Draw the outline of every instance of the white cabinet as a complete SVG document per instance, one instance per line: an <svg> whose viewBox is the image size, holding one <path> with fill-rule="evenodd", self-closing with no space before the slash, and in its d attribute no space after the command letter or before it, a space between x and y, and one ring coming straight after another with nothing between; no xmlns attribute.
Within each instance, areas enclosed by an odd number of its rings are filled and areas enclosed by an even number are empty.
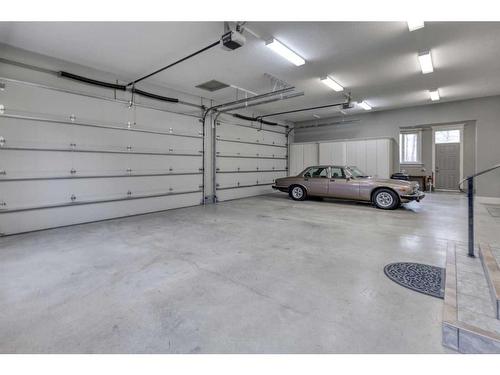
<svg viewBox="0 0 500 375"><path fill-rule="evenodd" d="M301 144L296 143L291 145L290 159L290 174L295 175L309 165L319 164L334 165L345 165L356 166L367 174L381 178L389 178L392 172L393 158L392 150L393 142L390 138L383 138L381 139L351 140L324 142Z"/></svg>
<svg viewBox="0 0 500 375"><path fill-rule="evenodd" d="M377 174L379 178L390 178L393 171L393 142L389 139L380 139L376 140L377 160Z"/></svg>
<svg viewBox="0 0 500 375"><path fill-rule="evenodd" d="M316 165L318 164L318 143L307 143L305 144L291 144L290 149L290 166L289 175L293 176L296 175L309 166Z"/></svg>
<svg viewBox="0 0 500 375"><path fill-rule="evenodd" d="M319 143L319 164L325 164L346 165L346 142L329 142L327 143Z"/></svg>

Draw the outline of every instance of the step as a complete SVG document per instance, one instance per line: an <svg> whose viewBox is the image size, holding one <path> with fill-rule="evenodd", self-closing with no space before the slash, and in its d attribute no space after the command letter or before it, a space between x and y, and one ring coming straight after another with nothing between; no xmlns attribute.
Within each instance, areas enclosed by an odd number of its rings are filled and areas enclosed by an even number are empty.
<svg viewBox="0 0 500 375"><path fill-rule="evenodd" d="M479 249L479 253L486 276L488 284L489 284L491 297L493 302L495 313L496 318L500 319L500 249L493 249L487 244L481 244Z"/></svg>
<svg viewBox="0 0 500 375"><path fill-rule="evenodd" d="M500 322L497 318L496 305L492 302L489 282L482 265L481 259L468 257L466 244L449 240L447 253L445 295L443 310L442 341L444 346L463 353L500 353Z"/></svg>

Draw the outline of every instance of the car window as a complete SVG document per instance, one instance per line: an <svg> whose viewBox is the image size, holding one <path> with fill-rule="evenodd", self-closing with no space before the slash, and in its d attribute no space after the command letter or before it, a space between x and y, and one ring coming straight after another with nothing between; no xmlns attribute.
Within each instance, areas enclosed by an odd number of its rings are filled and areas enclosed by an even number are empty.
<svg viewBox="0 0 500 375"><path fill-rule="evenodd" d="M328 168L326 167L312 167L314 168L310 168L304 175L304 177L311 178L327 178L328 176Z"/></svg>
<svg viewBox="0 0 500 375"><path fill-rule="evenodd" d="M331 167L331 177L334 178L345 178L345 176L344 169L339 167Z"/></svg>

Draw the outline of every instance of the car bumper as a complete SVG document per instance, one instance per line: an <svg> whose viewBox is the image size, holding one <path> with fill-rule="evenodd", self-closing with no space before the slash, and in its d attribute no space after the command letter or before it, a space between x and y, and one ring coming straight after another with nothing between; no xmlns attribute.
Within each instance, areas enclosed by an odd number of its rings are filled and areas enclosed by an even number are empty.
<svg viewBox="0 0 500 375"><path fill-rule="evenodd" d="M278 190L282 192L286 192L288 191L288 187L273 185L272 184L272 188L275 190Z"/></svg>
<svg viewBox="0 0 500 375"><path fill-rule="evenodd" d="M418 202L425 197L425 194L423 192L419 191L418 192L411 194L405 195L401 195L401 199L404 201L416 201Z"/></svg>

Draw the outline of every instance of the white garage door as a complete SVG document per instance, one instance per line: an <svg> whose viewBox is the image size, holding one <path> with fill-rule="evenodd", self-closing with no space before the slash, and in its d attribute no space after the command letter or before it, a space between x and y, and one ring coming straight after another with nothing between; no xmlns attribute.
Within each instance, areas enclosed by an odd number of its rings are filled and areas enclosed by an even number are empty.
<svg viewBox="0 0 500 375"><path fill-rule="evenodd" d="M147 105L130 107L121 100L114 100L107 89L108 100L74 93L84 91L93 96L102 89L79 83L73 83L74 90L57 90L55 86L33 85L26 81L15 81L12 76L3 76L7 69L3 69L0 81L6 86L0 93L0 103L3 107L0 116L0 234L9 234L181 207L196 205L202 203L202 127L198 116L174 113ZM60 79L67 86L68 81Z"/></svg>
<svg viewBox="0 0 500 375"><path fill-rule="evenodd" d="M217 136L216 147L216 181L218 201L234 199L272 192L271 186L276 178L287 176L287 137L285 128L276 126L261 126L255 123L225 115L218 117L216 132Z"/></svg>

